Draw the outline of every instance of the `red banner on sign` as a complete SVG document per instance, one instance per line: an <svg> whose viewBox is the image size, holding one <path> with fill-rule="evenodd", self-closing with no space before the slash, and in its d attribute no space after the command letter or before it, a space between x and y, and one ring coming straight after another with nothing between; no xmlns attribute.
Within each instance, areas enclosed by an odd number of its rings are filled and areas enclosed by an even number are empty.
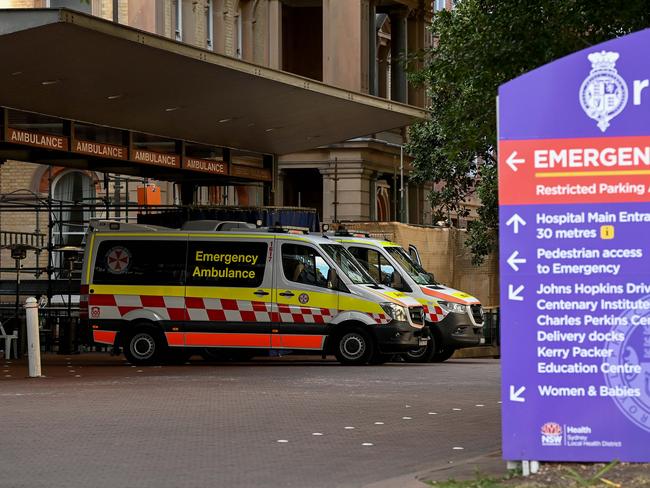
<svg viewBox="0 0 650 488"><path fill-rule="evenodd" d="M539 140L501 141L499 145L499 188L501 204L532 204L618 202L629 202L650 201L650 137L615 137L610 138L553 139Z"/></svg>

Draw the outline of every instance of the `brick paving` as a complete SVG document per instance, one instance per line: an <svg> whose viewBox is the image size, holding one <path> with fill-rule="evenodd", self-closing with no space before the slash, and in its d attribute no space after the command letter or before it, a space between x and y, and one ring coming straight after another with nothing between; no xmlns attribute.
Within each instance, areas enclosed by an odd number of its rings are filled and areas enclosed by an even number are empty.
<svg viewBox="0 0 650 488"><path fill-rule="evenodd" d="M451 466L500 449L499 361L489 359L460 359L441 364L390 363L382 366L344 367L333 361L291 357L261 359L246 363L207 363L198 360L184 366L132 367L121 358L102 354L87 354L78 356L45 356L42 379L29 379L24 361L0 362L0 410L3 420L0 441L0 487L295 487L359 487L438 467Z"/></svg>

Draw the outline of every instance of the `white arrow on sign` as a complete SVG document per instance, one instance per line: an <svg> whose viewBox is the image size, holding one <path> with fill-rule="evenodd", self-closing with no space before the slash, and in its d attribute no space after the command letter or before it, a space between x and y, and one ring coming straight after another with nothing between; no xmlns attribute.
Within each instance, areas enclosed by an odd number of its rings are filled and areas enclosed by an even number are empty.
<svg viewBox="0 0 650 488"><path fill-rule="evenodd" d="M520 225L524 226L526 225L526 221L517 214L516 213L511 216L511 218L506 221L506 225L509 226L513 225L513 230L514 234L518 234Z"/></svg>
<svg viewBox="0 0 650 488"><path fill-rule="evenodd" d="M525 398L521 396L520 395L524 393L527 387L523 386L516 390L514 385L510 385L510 401L517 402L525 402Z"/></svg>
<svg viewBox="0 0 650 488"><path fill-rule="evenodd" d="M519 253L515 250L512 254L507 260L507 262L511 267L514 271L519 271L519 267L518 264L523 264L527 262L528 261L524 258L518 258Z"/></svg>
<svg viewBox="0 0 650 488"><path fill-rule="evenodd" d="M517 151L513 151L511 155L507 158L506 163L515 173L518 169L517 165L525 163L525 159L517 158Z"/></svg>
<svg viewBox="0 0 650 488"><path fill-rule="evenodd" d="M508 288L508 297L510 300L517 301L523 301L524 297L519 295L520 292L524 290L524 285L521 285L515 289L513 285L509 283Z"/></svg>

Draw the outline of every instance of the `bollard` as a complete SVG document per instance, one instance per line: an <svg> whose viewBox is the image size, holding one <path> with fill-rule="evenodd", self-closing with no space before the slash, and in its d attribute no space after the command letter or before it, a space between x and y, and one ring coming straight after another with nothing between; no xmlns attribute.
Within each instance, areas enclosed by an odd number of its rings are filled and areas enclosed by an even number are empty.
<svg viewBox="0 0 650 488"><path fill-rule="evenodd" d="M28 297L25 302L27 338L27 347L29 370L29 377L41 377L41 372L40 343L38 316L38 305L37 300L33 297Z"/></svg>

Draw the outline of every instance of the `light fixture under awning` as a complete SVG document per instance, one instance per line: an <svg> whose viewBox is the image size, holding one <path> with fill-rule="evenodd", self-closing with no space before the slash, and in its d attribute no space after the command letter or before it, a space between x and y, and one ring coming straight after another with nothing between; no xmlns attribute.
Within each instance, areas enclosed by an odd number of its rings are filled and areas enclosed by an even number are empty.
<svg viewBox="0 0 650 488"><path fill-rule="evenodd" d="M243 149L270 154L285 154L408 125L427 116L424 110L327 85L295 75L262 67L83 14L62 9L0 10L0 105L79 121L212 145Z"/></svg>

